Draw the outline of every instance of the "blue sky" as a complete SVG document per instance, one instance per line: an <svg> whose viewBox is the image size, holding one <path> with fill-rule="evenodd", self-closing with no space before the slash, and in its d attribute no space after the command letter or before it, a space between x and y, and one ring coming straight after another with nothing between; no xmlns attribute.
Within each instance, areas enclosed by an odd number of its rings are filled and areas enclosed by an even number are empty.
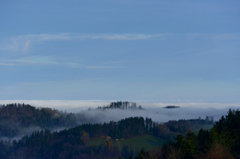
<svg viewBox="0 0 240 159"><path fill-rule="evenodd" d="M138 100L168 102L204 102L233 103L240 102L240 9L240 1L164 1L154 0L150 1L136 0L105 0L101 1L97 0L89 1L75 0L61 1L63 0L21 1L0 1L0 75L1 79L0 86L0 100Z"/></svg>

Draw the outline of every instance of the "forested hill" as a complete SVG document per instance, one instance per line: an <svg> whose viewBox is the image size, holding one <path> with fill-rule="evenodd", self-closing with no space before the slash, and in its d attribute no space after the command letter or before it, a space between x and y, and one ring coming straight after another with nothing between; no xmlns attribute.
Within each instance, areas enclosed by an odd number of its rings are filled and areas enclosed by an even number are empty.
<svg viewBox="0 0 240 159"><path fill-rule="evenodd" d="M62 112L54 109L48 108L37 108L28 104L18 104L14 104L0 105L0 137L11 137L21 136L26 134L24 129L38 127L37 129L51 129L60 127L64 128L68 128L76 126L82 123L91 123L92 118L85 115L87 114L81 113L77 114L69 113ZM205 125L212 125L213 121L207 118L205 119L184 120L174 121L170 121L164 124L160 124L159 128L162 132L159 135L168 141L173 140L176 132L183 134L190 130L196 130L201 128ZM128 102L117 102L109 104L112 107L116 107L120 105L125 106L129 106ZM35 128L30 131L29 129L28 133L34 132ZM132 104L133 106L136 104ZM125 107L126 109L129 107Z"/></svg>
<svg viewBox="0 0 240 159"><path fill-rule="evenodd" d="M227 115L222 117L219 121L216 122L211 130L205 130L201 129L196 135L194 132L190 131L185 135L180 134L176 136L176 143L170 142L165 144L163 148L156 151L150 151L146 152L143 150L140 152L137 159L149 158L147 159L156 158L165 158L188 159L232 159L236 158L239 159L240 157L240 110L232 110L230 109Z"/></svg>
<svg viewBox="0 0 240 159"><path fill-rule="evenodd" d="M102 158L126 156L126 153L132 156L136 156L138 152L135 147L132 147L128 145L120 146L118 141L124 140L137 137L143 137L147 135L154 136L160 140L167 142L174 139L176 135L182 133L183 135L194 126L200 128L204 124L209 124L211 121L201 119L172 121L164 124L159 124L152 121L151 118L135 117L132 117L124 119L117 122L112 121L108 123L82 124L76 127L52 133L48 130L44 130L36 131L30 135L26 135L19 141L15 140L11 143L7 141L0 141L0 148L1 150L0 155L4 158L15 158L20 156L23 158L57 158ZM90 143L98 143L99 139L106 142L93 145Z"/></svg>
<svg viewBox="0 0 240 159"><path fill-rule="evenodd" d="M76 126L77 124L76 116L73 114L69 114L61 112L60 111L49 108L37 108L27 104L15 104L17 103L13 104L1 105L0 110L0 136L13 137L21 131L21 129L36 126L44 129L47 128L58 127L62 126L62 127L66 126L68 127L72 126Z"/></svg>
<svg viewBox="0 0 240 159"><path fill-rule="evenodd" d="M14 158L18 157L23 158L40 158L44 159L51 158L55 159L62 158L96 158L109 157L109 151L113 151L114 158L116 155L121 153L121 150L117 148L117 145L113 145L112 140L101 145L95 146L89 146L88 143L91 138L101 138L105 136L111 139L115 139L128 138L145 135L148 133L152 133L153 129L153 123L151 119L145 119L141 117L132 117L130 118L124 119L118 122L112 122L100 124L84 124L70 129L52 133L48 130L43 131L43 130L34 132L32 135L25 135L22 139L18 141L14 140L12 146L6 142L1 142L0 145L1 152L0 153L0 157L7 158Z"/></svg>

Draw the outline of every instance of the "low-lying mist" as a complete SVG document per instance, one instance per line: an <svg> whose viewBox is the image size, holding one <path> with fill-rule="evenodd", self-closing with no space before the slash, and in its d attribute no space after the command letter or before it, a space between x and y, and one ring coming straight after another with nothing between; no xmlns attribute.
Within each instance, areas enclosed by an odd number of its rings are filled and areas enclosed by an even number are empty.
<svg viewBox="0 0 240 159"><path fill-rule="evenodd" d="M4 136L0 136L0 140L9 142L9 144L13 143L11 142L15 140L17 141L20 140L23 136L32 134L33 132L42 130L42 128L38 126L24 127L20 126L17 122L15 125L19 125L18 128L14 127L18 132L15 136L9 137ZM10 125L8 126L12 126L14 125Z"/></svg>
<svg viewBox="0 0 240 159"><path fill-rule="evenodd" d="M161 123L166 122L170 120L189 119L196 119L200 117L200 118L205 119L206 116L210 116L214 117L215 122L216 121L220 119L222 115L226 115L229 109L229 108L220 109L212 108L203 109L201 108L192 108L188 107L178 108L169 109L163 108L148 107L143 110L139 109L116 109L100 110L96 109L83 111L82 112L85 116L87 121L91 123L102 123L112 121L118 121L125 118L132 117L140 116L146 118L146 117L151 118L155 122ZM80 120L78 124L82 124Z"/></svg>
<svg viewBox="0 0 240 159"><path fill-rule="evenodd" d="M97 106L103 106L111 103L107 101L45 101L8 101L2 101L1 100L2 104L13 103L23 103L38 107L44 107L55 108L63 112L71 113L75 114L73 118L74 123L78 124L91 123L101 123L113 121L118 121L125 118L132 117L140 116L146 118L146 117L151 118L154 122L161 123L168 122L169 120L192 119L198 119L199 117L203 119L207 116L212 116L214 119L214 121L218 121L223 115L227 115L229 108L234 109L239 109L240 105L237 103L233 104L221 103L162 103L141 103L136 106L141 105L143 109L106 109L108 110L97 109L96 110ZM26 135L30 135L33 131L44 130L40 127L38 125L29 127L23 127L17 123L8 123L5 121L1 121L0 123L3 127L6 125L20 131L16 136L8 137L0 136L0 140L17 140ZM49 128L51 132L55 131L59 131L69 128L74 125L64 126ZM180 108L167 109L163 107L168 105L173 105L180 106Z"/></svg>

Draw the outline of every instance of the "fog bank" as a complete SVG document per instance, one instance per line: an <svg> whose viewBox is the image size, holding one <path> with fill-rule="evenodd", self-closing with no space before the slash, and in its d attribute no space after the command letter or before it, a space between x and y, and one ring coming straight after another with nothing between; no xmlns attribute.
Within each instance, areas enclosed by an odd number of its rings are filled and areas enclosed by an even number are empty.
<svg viewBox="0 0 240 159"><path fill-rule="evenodd" d="M170 120L189 119L204 118L207 116L213 116L215 121L219 119L222 115L226 115L229 109L229 108L234 109L240 109L240 103L184 103L178 102L168 103L145 101L129 101L132 102L136 102L138 107L140 104L145 110L128 110L116 109L112 110L110 109L105 111L99 110L94 110L99 106L105 106L112 102L118 101L116 100L113 101L109 100L0 100L0 104L17 103L23 103L38 107L46 107L53 108L70 113L80 113L85 115L86 120L82 121L78 121L80 124L84 122L108 122L112 120L117 121L123 119L123 118L139 116L152 118L155 122L166 122ZM182 108L170 109L162 108L169 105L180 106ZM94 109L88 112L88 108Z"/></svg>
<svg viewBox="0 0 240 159"><path fill-rule="evenodd" d="M89 107L91 108L95 108L98 106L102 106L110 104L108 103L119 101L117 100L0 100L0 104L19 103L23 103L38 107L48 107L57 109L61 110L65 110L71 112L79 111L88 109ZM232 107L236 107L240 108L240 103L220 103L214 102L216 103L198 102L179 102L181 101L173 102L169 102L149 101L142 101L128 100L124 100L122 101L136 102L138 106L139 105L143 106L144 108L153 107L163 107L169 105L175 105L183 107L200 108L211 108L222 109Z"/></svg>
<svg viewBox="0 0 240 159"><path fill-rule="evenodd" d="M222 115L227 115L229 108L220 109L212 108L208 108L204 109L200 108L193 108L187 107L171 109L162 108L158 108L150 107L152 108L147 108L144 110L138 110L140 109L134 110L130 110L132 109L126 110L118 109L98 110L82 111L83 115L84 114L88 121L95 123L104 122L114 121L118 121L124 118L139 116L151 118L152 118L153 121L161 123L166 122L170 120L189 119L196 119L200 117L200 118L205 119L206 116L213 116L215 121L219 120L220 119Z"/></svg>

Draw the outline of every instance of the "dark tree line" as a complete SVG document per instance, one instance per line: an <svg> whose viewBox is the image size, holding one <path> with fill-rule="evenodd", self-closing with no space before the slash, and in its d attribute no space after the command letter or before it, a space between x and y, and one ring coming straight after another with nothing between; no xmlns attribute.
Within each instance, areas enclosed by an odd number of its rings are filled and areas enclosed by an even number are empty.
<svg viewBox="0 0 240 159"><path fill-rule="evenodd" d="M222 117L220 120L215 123L213 127L210 131L201 129L197 135L193 131L189 131L184 135L180 134L176 136L176 143L170 142L164 145L163 148L159 149L156 151L150 151L146 152L142 150L137 157L137 159L152 158L170 158L183 159L181 158L188 159L229 159L240 158L240 110L232 110L230 109L227 115Z"/></svg>
<svg viewBox="0 0 240 159"><path fill-rule="evenodd" d="M210 119L207 115L205 119L199 119L201 118L196 119L192 119L186 120L182 119L177 121L169 121L165 123L157 124L159 123L153 123L153 125L154 125L152 129L151 134L157 137L159 137L163 139L167 142L171 141L175 142L175 137L179 134L185 135L190 131L196 131L201 129L205 125L209 125L209 126L214 124L213 118Z"/></svg>
<svg viewBox="0 0 240 159"><path fill-rule="evenodd" d="M194 120L190 122L183 120L166 123L162 125L154 123L151 118L135 117L131 117L129 118L123 119L117 122L112 121L108 123L89 124L83 124L73 128L63 130L59 132L54 132L52 133L48 130L42 131L36 131L30 135L26 135L18 141L14 140L12 144L6 141L1 141L0 146L1 150L0 155L3 158L16 158L20 156L23 158L39 158L43 159L48 158L95 158L124 156L127 157L127 155L133 155L133 148L126 145L121 150L117 145L117 139L126 138L131 138L148 134L160 137L163 129L159 129L159 126L172 127L171 123L175 126L182 126L187 123L189 126L191 122L195 123L204 123L204 120L197 119L198 122ZM109 136L111 140L106 141L105 145L93 146L88 145L89 139L99 138L104 137ZM168 133L171 134L171 131Z"/></svg>
<svg viewBox="0 0 240 159"><path fill-rule="evenodd" d="M0 144L1 149L0 156L3 158L16 158L20 156L23 158L39 158L43 159L52 158L87 158L108 157L117 153L120 154L120 150L113 146L112 141L106 145L96 146L89 146L87 145L89 137L90 138L105 136L109 136L113 139L122 138L127 138L145 135L147 132L151 132L152 128L152 122L150 118L145 120L141 117L132 117L130 118L123 119L118 122L112 121L108 123L98 124L83 124L76 127L70 129L52 133L48 130L42 131L36 131L30 135L27 135L18 141L14 140L11 146L11 143L1 141ZM116 149L113 152L112 149Z"/></svg>

